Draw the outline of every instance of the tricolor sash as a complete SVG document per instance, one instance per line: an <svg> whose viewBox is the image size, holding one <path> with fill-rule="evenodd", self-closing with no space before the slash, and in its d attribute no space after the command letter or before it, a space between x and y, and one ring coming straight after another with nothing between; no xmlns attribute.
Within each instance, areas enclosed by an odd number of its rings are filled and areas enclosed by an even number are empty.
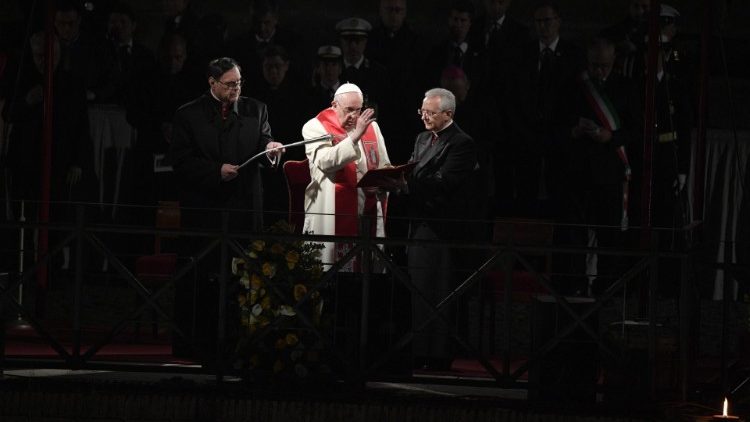
<svg viewBox="0 0 750 422"><path fill-rule="evenodd" d="M611 132L613 132L621 128L621 121L616 109L607 95L599 89L595 83L590 78L587 71L581 74L581 82L584 88L584 92L586 99L601 125ZM631 177L631 170L625 147L620 145L617 149L617 153L624 167L624 175L622 189L623 193L622 206L621 229L623 231L627 230L629 225L628 211L629 191L629 184Z"/></svg>
<svg viewBox="0 0 750 422"><path fill-rule="evenodd" d="M335 174L334 180L335 188L335 236L356 236L358 232L358 199L357 176L357 162L353 161L347 164ZM360 139L364 153L368 171L379 167L379 155L377 137L371 124ZM343 140L347 135L345 129L341 127L336 114L331 107L319 113L316 118L323 126L326 131L334 136L333 144L335 145ZM377 226L377 199L374 194L366 193L363 214L372 217L371 235L375 235ZM353 243L337 243L335 247L337 260L341 259L347 252L353 248ZM352 260L353 265L347 265L341 269L357 270L358 266L356 260Z"/></svg>
<svg viewBox="0 0 750 422"><path fill-rule="evenodd" d="M598 89L595 83L593 83L586 71L581 74L581 82L584 87L584 93L588 102L598 119L601 125L612 132L620 129L621 125L620 117L616 109L606 94Z"/></svg>
<svg viewBox="0 0 750 422"><path fill-rule="evenodd" d="M631 169L625 148L624 146L618 146L617 151L618 155L623 163L625 168L623 183L623 196L622 207L621 230L626 231L629 225L628 211L629 191L629 183L631 179Z"/></svg>

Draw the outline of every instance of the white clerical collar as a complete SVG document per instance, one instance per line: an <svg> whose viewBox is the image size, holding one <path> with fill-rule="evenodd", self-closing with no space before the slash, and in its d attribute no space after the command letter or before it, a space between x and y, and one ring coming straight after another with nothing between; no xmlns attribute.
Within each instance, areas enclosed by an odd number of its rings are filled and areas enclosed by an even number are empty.
<svg viewBox="0 0 750 422"><path fill-rule="evenodd" d="M216 96L211 88L209 88L209 92L212 97L218 102L222 104L225 103L221 100ZM232 110L236 110L236 103L238 102L233 102L235 103L230 103L230 106Z"/></svg>
<svg viewBox="0 0 750 422"><path fill-rule="evenodd" d="M452 125L454 121L451 119L445 126L438 131L433 132L438 136L439 136L448 128Z"/></svg>
<svg viewBox="0 0 750 422"><path fill-rule="evenodd" d="M365 58L363 54L358 61L354 63L351 63L344 59L344 67L347 68L352 66L358 69L359 69L362 64L363 63Z"/></svg>
<svg viewBox="0 0 750 422"><path fill-rule="evenodd" d="M542 52L545 48L549 48L552 52L555 52L560 39L558 35L549 45L545 45L540 39L539 44L539 51Z"/></svg>

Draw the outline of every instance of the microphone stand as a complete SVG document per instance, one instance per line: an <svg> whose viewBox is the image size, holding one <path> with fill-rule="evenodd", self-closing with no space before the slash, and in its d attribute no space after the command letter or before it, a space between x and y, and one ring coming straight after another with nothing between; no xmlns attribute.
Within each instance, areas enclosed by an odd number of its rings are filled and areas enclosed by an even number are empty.
<svg viewBox="0 0 750 422"><path fill-rule="evenodd" d="M246 166L258 158L268 153L288 148L304 145L309 143L327 141L328 141L334 138L331 134L328 134L315 138L305 139L301 141L288 144L277 147L271 148L252 156L237 167L240 169Z"/></svg>

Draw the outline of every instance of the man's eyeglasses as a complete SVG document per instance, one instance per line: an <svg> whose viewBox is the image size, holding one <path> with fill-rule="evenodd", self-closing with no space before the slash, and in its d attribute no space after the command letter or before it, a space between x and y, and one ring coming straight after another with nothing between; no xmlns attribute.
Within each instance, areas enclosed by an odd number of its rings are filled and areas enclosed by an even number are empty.
<svg viewBox="0 0 750 422"><path fill-rule="evenodd" d="M236 89L241 87L244 82L242 79L235 81L224 82L217 79L216 81L222 85L230 89Z"/></svg>
<svg viewBox="0 0 750 422"><path fill-rule="evenodd" d="M424 116L431 118L443 112L445 110L437 111L433 111L421 109L417 109L417 115L421 117Z"/></svg>

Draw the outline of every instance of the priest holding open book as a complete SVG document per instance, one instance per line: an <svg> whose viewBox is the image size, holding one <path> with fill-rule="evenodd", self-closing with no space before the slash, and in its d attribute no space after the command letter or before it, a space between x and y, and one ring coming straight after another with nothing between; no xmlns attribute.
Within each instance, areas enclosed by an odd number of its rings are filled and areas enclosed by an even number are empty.
<svg viewBox="0 0 750 422"><path fill-rule="evenodd" d="M388 194L385 189L378 187L358 187L358 183L368 171L391 167L381 130L375 121L373 108L363 109L363 93L357 85L346 83L341 85L335 93L330 107L322 111L303 126L302 138L309 139L331 134L333 139L306 144L306 154L309 164L311 180L305 191L305 219L303 232L321 235L358 236L360 216L371 216L371 235L381 237L385 236L384 227ZM344 243L326 243L322 256L323 264L330 265L342 258L354 245ZM351 260L342 269L346 271L358 271L357 260Z"/></svg>

